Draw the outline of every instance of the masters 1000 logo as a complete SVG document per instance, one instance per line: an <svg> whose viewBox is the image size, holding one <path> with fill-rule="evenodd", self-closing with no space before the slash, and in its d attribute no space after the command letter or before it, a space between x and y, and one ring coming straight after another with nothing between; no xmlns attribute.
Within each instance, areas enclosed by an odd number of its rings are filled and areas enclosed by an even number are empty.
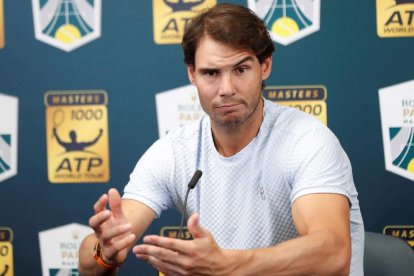
<svg viewBox="0 0 414 276"><path fill-rule="evenodd" d="M77 91L51 91L45 94L48 161L48 177L50 182L55 183L105 182L109 181L109 150L108 133L107 102L107 95L105 91L97 90L79 90Z"/></svg>
<svg viewBox="0 0 414 276"><path fill-rule="evenodd" d="M310 85L304 86L299 85L297 86L266 86L263 92L263 96L267 99L282 105L293 107L314 116L318 119L324 124L327 125L327 106L326 102L327 96L327 90L325 86L321 85Z"/></svg>

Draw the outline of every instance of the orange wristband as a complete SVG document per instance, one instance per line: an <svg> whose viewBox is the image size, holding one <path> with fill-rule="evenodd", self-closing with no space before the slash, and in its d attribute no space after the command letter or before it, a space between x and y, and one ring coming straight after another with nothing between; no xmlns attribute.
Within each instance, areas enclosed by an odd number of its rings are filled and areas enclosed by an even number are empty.
<svg viewBox="0 0 414 276"><path fill-rule="evenodd" d="M100 245L98 241L97 240L94 246L94 258L97 264L102 267L109 270L110 269L118 268L120 266L114 265L112 265L105 262L102 258L102 250Z"/></svg>

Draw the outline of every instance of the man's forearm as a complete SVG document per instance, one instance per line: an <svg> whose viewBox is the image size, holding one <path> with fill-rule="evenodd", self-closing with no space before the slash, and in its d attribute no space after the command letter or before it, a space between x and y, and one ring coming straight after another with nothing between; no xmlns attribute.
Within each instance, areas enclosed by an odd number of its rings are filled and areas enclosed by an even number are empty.
<svg viewBox="0 0 414 276"><path fill-rule="evenodd" d="M351 246L349 241L342 241L333 235L325 232L317 232L311 234L293 239L272 247L268 248L248 250L227 250L225 254L228 256L229 266L232 266L234 273L231 275L337 275L349 275L351 252Z"/></svg>
<svg viewBox="0 0 414 276"><path fill-rule="evenodd" d="M93 250L96 239L95 235L91 234L83 240L80 248L79 255L79 263L78 267L80 275L85 276L94 275L92 276L98 275L107 276L116 275L117 269L108 270L102 267L97 264L94 258L94 250Z"/></svg>

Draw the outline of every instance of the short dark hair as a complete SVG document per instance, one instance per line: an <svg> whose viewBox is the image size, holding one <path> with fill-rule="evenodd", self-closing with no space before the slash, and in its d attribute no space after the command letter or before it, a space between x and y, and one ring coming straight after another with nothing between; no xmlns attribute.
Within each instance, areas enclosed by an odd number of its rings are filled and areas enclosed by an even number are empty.
<svg viewBox="0 0 414 276"><path fill-rule="evenodd" d="M188 65L195 65L195 55L198 44L204 36L208 36L217 41L236 49L252 51L261 63L273 53L275 49L273 42L262 19L257 16L254 12L244 6L231 4L218 4L202 12L190 21L185 28L184 34L181 45L184 53L184 62Z"/></svg>

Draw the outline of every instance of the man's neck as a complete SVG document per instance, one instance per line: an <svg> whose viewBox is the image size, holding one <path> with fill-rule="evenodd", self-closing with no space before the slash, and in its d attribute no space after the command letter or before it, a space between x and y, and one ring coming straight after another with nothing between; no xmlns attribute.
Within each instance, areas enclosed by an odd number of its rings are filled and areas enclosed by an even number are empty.
<svg viewBox="0 0 414 276"><path fill-rule="evenodd" d="M261 124L263 119L263 115L264 103L262 99L257 108L253 114L244 122L239 125L230 127L226 127L217 125L212 122L212 134L214 143L216 148L220 155L227 157L233 156L239 152L251 142L257 135L260 129Z"/></svg>

